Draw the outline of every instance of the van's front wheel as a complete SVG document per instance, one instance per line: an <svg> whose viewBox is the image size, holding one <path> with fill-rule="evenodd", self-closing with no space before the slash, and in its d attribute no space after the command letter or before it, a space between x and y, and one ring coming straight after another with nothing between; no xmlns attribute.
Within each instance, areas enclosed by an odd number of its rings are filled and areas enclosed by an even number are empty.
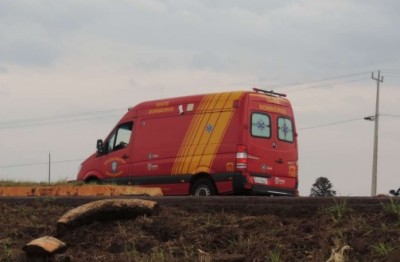
<svg viewBox="0 0 400 262"><path fill-rule="evenodd" d="M198 196L209 196L214 195L216 194L216 190L214 184L208 179L202 178L193 183L193 184L191 187L191 195Z"/></svg>
<svg viewBox="0 0 400 262"><path fill-rule="evenodd" d="M101 184L101 182L98 178L94 177L91 177L89 178L84 181L86 185L87 184L97 184L97 185Z"/></svg>

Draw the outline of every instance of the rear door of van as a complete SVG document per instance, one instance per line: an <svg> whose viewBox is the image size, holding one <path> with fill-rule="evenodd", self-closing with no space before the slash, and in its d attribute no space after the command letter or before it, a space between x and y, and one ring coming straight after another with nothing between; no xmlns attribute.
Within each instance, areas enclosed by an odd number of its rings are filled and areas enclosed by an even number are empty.
<svg viewBox="0 0 400 262"><path fill-rule="evenodd" d="M275 171L275 167L276 141L273 126L275 116L265 109L266 104L265 95L251 94L250 93L249 98L248 112L249 122L247 145L247 149L248 159L247 168L251 176L253 176L254 182L256 184L267 186L270 178Z"/></svg>
<svg viewBox="0 0 400 262"><path fill-rule="evenodd" d="M297 163L298 159L297 136L295 130L295 125L293 115L289 108L285 109L290 112L285 115L277 115L276 122L277 131L276 150L276 174L281 180L277 179L277 182L286 186L287 187L296 187L297 179L297 169L298 171Z"/></svg>
<svg viewBox="0 0 400 262"><path fill-rule="evenodd" d="M297 145L294 124L293 113L288 100L281 98L258 93L249 95L249 120L250 124L248 138L248 171L253 177L255 185L256 184L270 188L276 188L293 189L297 187Z"/></svg>

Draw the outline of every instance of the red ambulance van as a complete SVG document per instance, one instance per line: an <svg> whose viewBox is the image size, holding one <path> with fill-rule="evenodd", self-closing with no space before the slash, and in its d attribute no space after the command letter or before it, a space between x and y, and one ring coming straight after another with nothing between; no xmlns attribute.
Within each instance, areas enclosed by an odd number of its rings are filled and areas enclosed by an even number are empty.
<svg viewBox="0 0 400 262"><path fill-rule="evenodd" d="M257 89L251 91L238 91L180 97L144 102L128 110L105 140L97 140L97 151L82 163L77 179L86 182L125 184L160 187L164 195L219 195L239 193L294 196L298 194L298 155L297 136L292 108L290 103L283 94Z"/></svg>

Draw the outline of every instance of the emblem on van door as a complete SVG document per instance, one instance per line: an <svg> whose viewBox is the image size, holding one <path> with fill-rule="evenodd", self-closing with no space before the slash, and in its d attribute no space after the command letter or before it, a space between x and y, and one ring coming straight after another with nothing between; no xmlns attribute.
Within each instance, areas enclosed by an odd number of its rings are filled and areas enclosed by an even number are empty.
<svg viewBox="0 0 400 262"><path fill-rule="evenodd" d="M105 168L106 166L105 174L109 176L113 176L114 177L119 176L123 174L123 170L118 170L118 169L120 165L124 165L126 162L124 159L117 157L113 158L111 158L107 159L104 163Z"/></svg>
<svg viewBox="0 0 400 262"><path fill-rule="evenodd" d="M209 124L206 126L206 131L207 133L211 133L212 132L214 128L213 125Z"/></svg>
<svg viewBox="0 0 400 262"><path fill-rule="evenodd" d="M113 161L111 165L111 169L112 173L116 173L117 171L117 165L118 165L116 161Z"/></svg>

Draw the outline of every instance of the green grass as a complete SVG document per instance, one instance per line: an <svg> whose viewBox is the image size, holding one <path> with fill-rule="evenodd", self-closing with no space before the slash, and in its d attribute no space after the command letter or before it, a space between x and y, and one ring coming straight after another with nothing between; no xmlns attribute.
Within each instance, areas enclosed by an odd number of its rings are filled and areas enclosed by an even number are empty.
<svg viewBox="0 0 400 262"><path fill-rule="evenodd" d="M62 179L57 181L49 183L47 182L42 182L24 181L5 180L0 180L0 187L4 187L21 186L46 186L65 185L73 185L66 179Z"/></svg>
<svg viewBox="0 0 400 262"><path fill-rule="evenodd" d="M378 242L377 244L371 246L375 253L380 256L382 257L386 256L392 251L395 249L393 246L387 243L382 242Z"/></svg>
<svg viewBox="0 0 400 262"><path fill-rule="evenodd" d="M399 203L394 201L393 198L390 198L390 201L388 203L384 203L382 204L384 212L388 214L395 214L400 220L400 205Z"/></svg>
<svg viewBox="0 0 400 262"><path fill-rule="evenodd" d="M12 259L13 257L13 253L11 248L12 246L12 240L8 238L4 239L3 238L0 242L1 247L0 250L3 256L8 259Z"/></svg>
<svg viewBox="0 0 400 262"><path fill-rule="evenodd" d="M280 249L276 248L272 250L268 250L267 254L266 255L266 261L271 262L281 262L282 260L282 251Z"/></svg>
<svg viewBox="0 0 400 262"><path fill-rule="evenodd" d="M337 224L341 222L344 216L349 210L349 208L346 201L345 200L341 201L336 201L338 200L334 199L334 203L333 205L322 210L322 213L329 214L331 215L332 221L335 223L333 224Z"/></svg>

